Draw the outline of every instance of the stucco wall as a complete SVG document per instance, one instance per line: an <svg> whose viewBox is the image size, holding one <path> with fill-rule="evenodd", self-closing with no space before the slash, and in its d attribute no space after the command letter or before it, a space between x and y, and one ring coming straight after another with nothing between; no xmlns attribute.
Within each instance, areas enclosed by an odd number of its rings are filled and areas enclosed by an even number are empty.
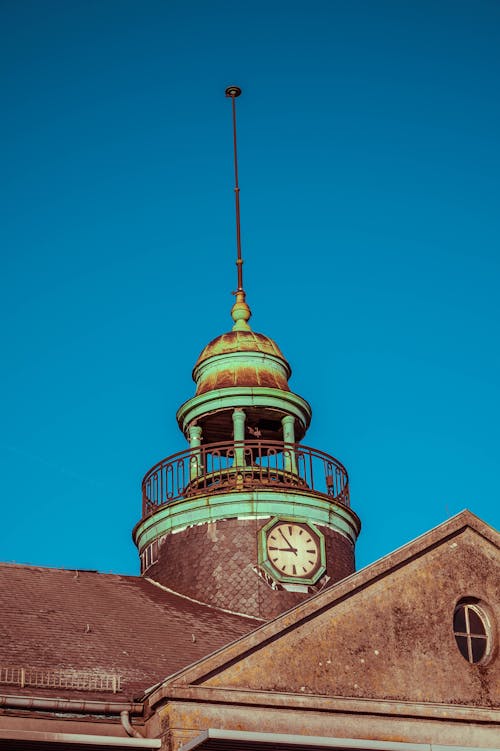
<svg viewBox="0 0 500 751"><path fill-rule="evenodd" d="M331 696L375 698L488 707L499 705L500 687L500 661L498 657L498 625L500 621L500 574L497 549L473 530L467 529L457 537L447 540L395 570L391 570L346 598L261 647L206 681L205 685ZM492 618L494 650L488 665L470 665L457 649L453 631L453 614L456 602L465 597L477 597L489 605Z"/></svg>
<svg viewBox="0 0 500 751"><path fill-rule="evenodd" d="M328 708L312 705L306 698L300 703L293 697L280 696L280 705L266 706L264 697L256 696L248 705L236 704L242 700L226 691L226 703L217 702L186 702L175 700L160 710L159 736L162 740L164 750L177 751L185 743L196 737L207 728L227 729L254 732L306 735L314 736L364 739L408 743L429 743L456 746L457 750L471 747L498 748L498 725L474 717L472 711L469 717L454 718L452 710L446 718L445 713L421 715L410 706L406 707L386 704L385 708L368 704L348 707L341 704Z"/></svg>

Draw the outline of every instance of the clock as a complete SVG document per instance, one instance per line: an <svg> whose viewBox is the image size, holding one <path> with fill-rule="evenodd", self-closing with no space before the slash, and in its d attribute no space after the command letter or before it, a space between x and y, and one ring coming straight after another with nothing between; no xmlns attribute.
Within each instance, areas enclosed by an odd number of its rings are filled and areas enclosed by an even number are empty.
<svg viewBox="0 0 500 751"><path fill-rule="evenodd" d="M325 571L325 547L323 535L312 525L304 521L293 519L274 519L261 530L259 549L260 564L276 579L287 582L312 583Z"/></svg>

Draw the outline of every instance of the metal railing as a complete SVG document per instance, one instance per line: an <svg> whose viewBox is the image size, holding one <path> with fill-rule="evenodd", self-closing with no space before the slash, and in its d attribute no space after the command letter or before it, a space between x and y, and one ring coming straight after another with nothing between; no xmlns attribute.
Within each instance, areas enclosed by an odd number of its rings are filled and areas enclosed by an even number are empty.
<svg viewBox="0 0 500 751"><path fill-rule="evenodd" d="M82 691L108 691L116 693L121 691L121 677L115 674L95 673L88 671L64 670L57 670L45 668L41 668L14 666L0 667L0 684L14 685L22 688L26 687L51 688L61 688Z"/></svg>
<svg viewBox="0 0 500 751"><path fill-rule="evenodd" d="M261 489L291 489L325 497L349 507L349 492L347 471L338 460L321 451L298 444L291 445L275 441L248 440L243 442L223 442L204 445L169 456L150 469L143 479L143 516L148 516L161 506L180 499L213 493L228 493L236 490Z"/></svg>

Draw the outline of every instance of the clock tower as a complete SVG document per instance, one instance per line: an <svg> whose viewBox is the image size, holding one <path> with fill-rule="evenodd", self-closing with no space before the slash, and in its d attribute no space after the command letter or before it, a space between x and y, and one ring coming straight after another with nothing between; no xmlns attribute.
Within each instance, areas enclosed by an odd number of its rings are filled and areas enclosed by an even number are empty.
<svg viewBox="0 0 500 751"><path fill-rule="evenodd" d="M288 387L292 369L274 340L251 329L249 322L251 314L243 287L239 215L239 194L236 143L235 98L242 92L235 86L225 91L232 101L234 135L238 289L232 311L233 329L213 339L201 352L192 373L196 388L194 396L179 407L176 420L190 447L157 463L144 476L142 517L132 533L140 554L142 575L190 598L231 611L264 619L272 618L308 596L354 572L354 546L360 530L360 520L351 509L347 471L336 458L302 443L311 420L311 405Z"/></svg>

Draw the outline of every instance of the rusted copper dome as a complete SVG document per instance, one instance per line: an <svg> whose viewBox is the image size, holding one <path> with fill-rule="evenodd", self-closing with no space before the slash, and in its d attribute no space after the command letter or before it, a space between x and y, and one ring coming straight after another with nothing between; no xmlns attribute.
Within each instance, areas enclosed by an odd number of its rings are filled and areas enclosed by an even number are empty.
<svg viewBox="0 0 500 751"><path fill-rule="evenodd" d="M285 359L281 351L275 342L265 335L248 330L249 331L231 331L217 337L204 347L197 361L195 367L208 358L216 355L225 354L229 352L245 352L250 351L273 355L285 361Z"/></svg>
<svg viewBox="0 0 500 751"><path fill-rule="evenodd" d="M244 290L238 290L231 313L234 323L232 330L217 337L205 346L198 358L192 374L196 387L195 395L181 405L177 413L178 425L192 446L201 445L206 446L227 440L244 441L251 437L273 441L284 441L292 444L302 439L310 423L311 411L310 405L301 397L290 389L288 382L291 375L291 368L275 341L264 335L253 331L247 323L252 314L245 300Z"/></svg>
<svg viewBox="0 0 500 751"><path fill-rule="evenodd" d="M291 373L290 366L276 343L265 335L248 330L233 330L215 338L201 352L193 371L193 378L197 385L196 396L213 390L237 386L274 388L283 391L291 391L287 383Z"/></svg>

